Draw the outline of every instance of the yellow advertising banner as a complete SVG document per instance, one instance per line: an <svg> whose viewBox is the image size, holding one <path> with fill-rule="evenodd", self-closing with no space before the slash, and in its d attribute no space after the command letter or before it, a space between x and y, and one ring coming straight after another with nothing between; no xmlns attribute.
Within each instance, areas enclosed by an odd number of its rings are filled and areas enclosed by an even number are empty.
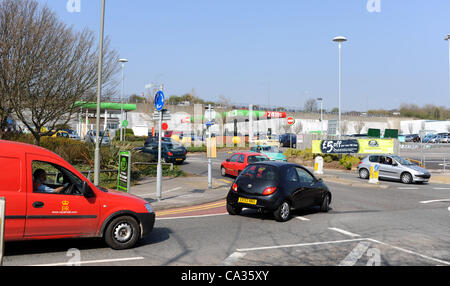
<svg viewBox="0 0 450 286"><path fill-rule="evenodd" d="M352 139L350 140L313 140L312 145L312 153L315 154L394 154L394 139Z"/></svg>

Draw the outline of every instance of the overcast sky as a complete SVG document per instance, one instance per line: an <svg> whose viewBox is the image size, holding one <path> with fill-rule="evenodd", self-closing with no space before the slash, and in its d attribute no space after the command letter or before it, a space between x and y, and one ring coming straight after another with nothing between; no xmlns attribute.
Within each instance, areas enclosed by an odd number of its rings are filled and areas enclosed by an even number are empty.
<svg viewBox="0 0 450 286"><path fill-rule="evenodd" d="M388 109L399 107L401 103L430 104L450 106L449 75L449 49L444 37L450 33L450 0L378 0L381 10L370 13L367 8L367 2L376 0L296 0L290 1L276 0L134 0L130 1L106 0L105 34L111 38L113 48L117 50L122 58L127 58L125 91L127 95L144 93L146 84L154 82L164 82L166 95L182 95L194 89L197 96L207 100L216 100L221 94L236 103L251 104L265 104L302 107L309 98L324 97L324 108L329 110L338 105L338 47L332 40L336 36L345 36L350 40L343 45L342 109L346 111L355 110L362 111L381 108ZM53 9L64 22L78 29L87 27L99 35L101 0L71 0L81 2L80 13L67 10L67 0L37 0Z"/></svg>

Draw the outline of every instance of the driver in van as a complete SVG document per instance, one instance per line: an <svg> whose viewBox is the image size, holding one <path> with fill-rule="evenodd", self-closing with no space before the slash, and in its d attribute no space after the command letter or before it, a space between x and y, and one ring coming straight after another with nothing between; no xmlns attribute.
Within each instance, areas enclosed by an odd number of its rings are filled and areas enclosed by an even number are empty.
<svg viewBox="0 0 450 286"><path fill-rule="evenodd" d="M33 177L33 192L38 193L61 193L61 191L65 188L67 184L64 186L54 189L45 185L45 183L47 179L46 175L46 171L42 169L38 169L34 172Z"/></svg>

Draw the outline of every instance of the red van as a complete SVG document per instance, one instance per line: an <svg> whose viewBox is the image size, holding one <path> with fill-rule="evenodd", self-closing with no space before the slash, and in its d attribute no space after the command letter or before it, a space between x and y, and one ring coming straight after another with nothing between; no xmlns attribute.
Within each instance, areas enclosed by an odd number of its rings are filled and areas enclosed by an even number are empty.
<svg viewBox="0 0 450 286"><path fill-rule="evenodd" d="M6 201L5 222L5 241L70 238L83 237L103 237L106 243L113 249L124 249L133 247L138 240L152 231L155 221L155 215L149 203L142 199L128 194L95 186L73 167L59 156L45 149L31 145L0 140L0 197L4 197Z"/></svg>

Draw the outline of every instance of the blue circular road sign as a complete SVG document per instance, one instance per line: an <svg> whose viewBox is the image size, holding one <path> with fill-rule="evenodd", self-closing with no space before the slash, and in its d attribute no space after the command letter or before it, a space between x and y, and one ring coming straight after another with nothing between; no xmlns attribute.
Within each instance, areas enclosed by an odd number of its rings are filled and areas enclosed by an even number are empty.
<svg viewBox="0 0 450 286"><path fill-rule="evenodd" d="M162 91L158 91L155 96L155 100L154 101L155 105L155 109L158 111L161 111L163 109L165 102L165 97L163 92Z"/></svg>

